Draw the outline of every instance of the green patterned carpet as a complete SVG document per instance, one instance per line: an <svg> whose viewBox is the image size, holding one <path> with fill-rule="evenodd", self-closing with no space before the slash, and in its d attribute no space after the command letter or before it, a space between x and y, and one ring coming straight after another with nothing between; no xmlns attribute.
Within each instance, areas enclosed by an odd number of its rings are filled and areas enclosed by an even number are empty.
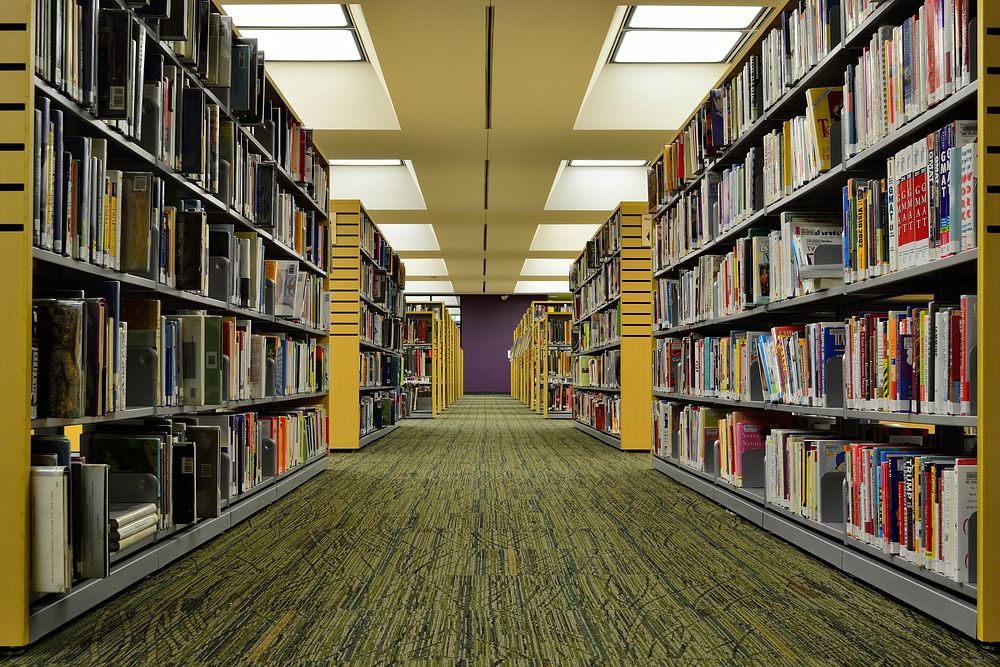
<svg viewBox="0 0 1000 667"><path fill-rule="evenodd" d="M31 648L12 664L323 664L351 662L366 664L494 662L548 664L975 664L994 660L994 655L830 568L651 470L646 455L623 454L576 431L569 421L543 421L507 397L465 397L438 420L414 420L360 453L335 455L327 471L269 509Z"/></svg>

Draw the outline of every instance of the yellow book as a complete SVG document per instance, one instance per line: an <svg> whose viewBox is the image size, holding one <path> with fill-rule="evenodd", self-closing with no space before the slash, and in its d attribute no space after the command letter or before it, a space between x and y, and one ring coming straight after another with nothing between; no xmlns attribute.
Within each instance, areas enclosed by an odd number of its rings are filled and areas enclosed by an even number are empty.
<svg viewBox="0 0 1000 667"><path fill-rule="evenodd" d="M806 91L807 103L807 114L812 142L812 146L817 168L820 173L829 171L832 166L831 130L834 122L839 121L843 105L843 87L826 87L824 88L811 88Z"/></svg>

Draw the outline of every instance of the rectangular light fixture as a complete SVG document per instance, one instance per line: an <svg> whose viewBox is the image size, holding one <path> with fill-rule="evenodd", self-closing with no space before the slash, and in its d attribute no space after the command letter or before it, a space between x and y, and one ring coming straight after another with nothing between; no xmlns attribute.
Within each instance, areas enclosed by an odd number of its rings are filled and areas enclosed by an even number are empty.
<svg viewBox="0 0 1000 667"><path fill-rule="evenodd" d="M574 260L569 258L525 258L520 274L522 276L568 276L570 268Z"/></svg>
<svg viewBox="0 0 1000 667"><path fill-rule="evenodd" d="M398 252L407 251L438 251L440 248L432 224L380 224L379 227L394 250Z"/></svg>
<svg viewBox="0 0 1000 667"><path fill-rule="evenodd" d="M703 29L722 30L733 29L740 30L750 28L755 22L763 8L759 6L695 6L640 5L634 7L627 20L627 29Z"/></svg>
<svg viewBox="0 0 1000 667"><path fill-rule="evenodd" d="M584 247L600 226L600 224L539 224L537 228L529 249L534 252L555 251L579 251Z"/></svg>
<svg viewBox="0 0 1000 667"><path fill-rule="evenodd" d="M268 61L304 61L315 62L326 61L347 62L364 60L355 31L347 29L249 28L240 30L244 37L257 39L259 49L263 51Z"/></svg>
<svg viewBox="0 0 1000 667"><path fill-rule="evenodd" d="M239 28L279 28L283 27L332 28L344 28L351 27L350 17L343 4L224 4L223 8Z"/></svg>
<svg viewBox="0 0 1000 667"><path fill-rule="evenodd" d="M442 294L449 294L455 292L451 281L416 281L406 280L405 290L417 293Z"/></svg>
<svg viewBox="0 0 1000 667"><path fill-rule="evenodd" d="M402 167L404 163L402 159L331 159L329 162L331 166L336 167Z"/></svg>
<svg viewBox="0 0 1000 667"><path fill-rule="evenodd" d="M726 60L743 38L745 33L737 31L630 30L623 32L613 58L614 63L717 63Z"/></svg>
<svg viewBox="0 0 1000 667"><path fill-rule="evenodd" d="M629 159L610 159L606 160L598 159L576 159L568 161L568 166L573 167L643 167L647 166L647 160Z"/></svg>
<svg viewBox="0 0 1000 667"><path fill-rule="evenodd" d="M421 276L422 277L432 277L436 278L448 275L448 271L445 261L440 258L408 258L410 259L402 259L406 269L406 275L409 277Z"/></svg>
<svg viewBox="0 0 1000 667"><path fill-rule="evenodd" d="M569 293L568 279L559 281L517 281L515 286L514 293L529 294L558 294Z"/></svg>

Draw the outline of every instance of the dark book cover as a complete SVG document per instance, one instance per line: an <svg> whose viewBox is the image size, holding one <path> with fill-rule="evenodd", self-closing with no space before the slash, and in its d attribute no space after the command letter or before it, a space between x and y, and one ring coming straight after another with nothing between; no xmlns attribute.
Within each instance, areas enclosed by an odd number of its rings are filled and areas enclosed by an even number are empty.
<svg viewBox="0 0 1000 667"><path fill-rule="evenodd" d="M203 80L206 79L208 74L210 38L211 14L210 10L211 6L210 0L198 0L197 39L196 59L195 66L199 75Z"/></svg>
<svg viewBox="0 0 1000 667"><path fill-rule="evenodd" d="M104 346L109 342L104 340L106 328L107 304L103 298L88 298L84 300L86 305L84 338L85 342L85 355L81 361L85 378L85 414L92 416L99 416L104 414L105 408L102 399L105 389L105 370L104 363L105 355Z"/></svg>
<svg viewBox="0 0 1000 667"><path fill-rule="evenodd" d="M132 21L127 10L122 9L102 8L99 14L97 72L97 82L98 116L103 119L125 120L129 115L128 93L130 72L130 55L132 39Z"/></svg>
<svg viewBox="0 0 1000 667"><path fill-rule="evenodd" d="M235 40L232 48L230 86L230 108L233 113L238 115L249 110L250 106L250 94L252 82L251 67L250 68L252 47L244 40Z"/></svg>
<svg viewBox="0 0 1000 667"><path fill-rule="evenodd" d="M205 214L199 211L179 211L176 216L176 236L175 255L176 287L183 290L204 291L207 278L207 260L209 244L208 229Z"/></svg>
<svg viewBox="0 0 1000 667"><path fill-rule="evenodd" d="M172 507L174 525L196 523L198 517L196 510L196 478L197 458L194 444L189 442L179 442L172 445Z"/></svg>
<svg viewBox="0 0 1000 667"><path fill-rule="evenodd" d="M195 509L198 519L218 517L221 513L221 499L219 475L221 464L221 430L219 426L206 426L194 425L187 428L186 435L194 444L197 461L195 487L196 492Z"/></svg>
<svg viewBox="0 0 1000 667"><path fill-rule="evenodd" d="M70 254L69 240L66 235L67 221L65 198L67 163L64 147L63 124L63 114L61 110L53 109L49 112L52 131L52 150L53 164L52 169L54 176L52 184L53 188L53 194L51 215L53 224L55 244L54 250L65 255Z"/></svg>
<svg viewBox="0 0 1000 667"><path fill-rule="evenodd" d="M84 395L85 381L81 364L84 348L84 304L82 300L41 299L35 302L39 309L39 324L40 338L39 345L40 371L40 404L44 409L43 417L62 418L75 418L84 416Z"/></svg>
<svg viewBox="0 0 1000 667"><path fill-rule="evenodd" d="M163 40L186 41L191 33L189 3L195 0L164 0L168 6L168 18L159 22L160 30L160 37ZM160 0L153 0L154 4Z"/></svg>
<svg viewBox="0 0 1000 667"><path fill-rule="evenodd" d="M204 153L204 140L206 132L205 123L205 95L203 90L199 88L185 88L183 92L183 117L181 121L181 148L182 152L181 163L181 171L186 174L200 176L203 172L205 158Z"/></svg>

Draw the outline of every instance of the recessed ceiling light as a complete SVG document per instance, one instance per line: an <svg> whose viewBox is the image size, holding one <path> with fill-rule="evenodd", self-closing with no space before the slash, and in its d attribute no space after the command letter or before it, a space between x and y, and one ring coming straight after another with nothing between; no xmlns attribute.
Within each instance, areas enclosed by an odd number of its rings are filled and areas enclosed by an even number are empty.
<svg viewBox="0 0 1000 667"><path fill-rule="evenodd" d="M759 6L660 6L640 5L633 8L628 21L628 28L677 29L745 29L752 25L763 8Z"/></svg>
<svg viewBox="0 0 1000 667"><path fill-rule="evenodd" d="M331 166L338 167L400 167L404 165L403 160L399 159L331 159L329 162Z"/></svg>
<svg viewBox="0 0 1000 667"><path fill-rule="evenodd" d="M405 291L435 294L442 293L453 293L454 289L451 281L416 281L406 280Z"/></svg>
<svg viewBox="0 0 1000 667"><path fill-rule="evenodd" d="M440 249L432 224L380 224L379 228L395 251L436 251Z"/></svg>
<svg viewBox="0 0 1000 667"><path fill-rule="evenodd" d="M346 29L300 29L290 28L268 29L253 28L241 30L243 37L257 39L259 49L263 51L269 61L332 61L343 62L364 60L354 31Z"/></svg>
<svg viewBox="0 0 1000 667"><path fill-rule="evenodd" d="M459 310L459 298L456 296L441 296L434 299L434 300L443 302L450 307L450 310Z"/></svg>
<svg viewBox="0 0 1000 667"><path fill-rule="evenodd" d="M337 27L349 27L351 23L344 6L340 4L224 4L223 8L227 14L233 18L235 24L242 29L256 27L267 28L284 27L332 28Z"/></svg>
<svg viewBox="0 0 1000 667"><path fill-rule="evenodd" d="M600 226L599 224L539 224L530 246L530 251L580 251L594 234Z"/></svg>
<svg viewBox="0 0 1000 667"><path fill-rule="evenodd" d="M575 159L568 162L568 166L573 167L643 167L647 165L647 160L617 159L604 160L600 159Z"/></svg>
<svg viewBox="0 0 1000 667"><path fill-rule="evenodd" d="M623 32L613 59L615 63L711 63L724 61L730 54L745 34L738 31L691 31L669 30L630 30Z"/></svg>
<svg viewBox="0 0 1000 667"><path fill-rule="evenodd" d="M515 286L514 293L544 294L569 293L568 279L560 281L517 281Z"/></svg>
<svg viewBox="0 0 1000 667"><path fill-rule="evenodd" d="M570 268L574 260L569 258L525 258L520 275L525 276L568 276Z"/></svg>
<svg viewBox="0 0 1000 667"><path fill-rule="evenodd" d="M410 258L402 260L404 261L407 277L416 276L422 276L439 277L448 275L448 270L445 261L440 258Z"/></svg>

